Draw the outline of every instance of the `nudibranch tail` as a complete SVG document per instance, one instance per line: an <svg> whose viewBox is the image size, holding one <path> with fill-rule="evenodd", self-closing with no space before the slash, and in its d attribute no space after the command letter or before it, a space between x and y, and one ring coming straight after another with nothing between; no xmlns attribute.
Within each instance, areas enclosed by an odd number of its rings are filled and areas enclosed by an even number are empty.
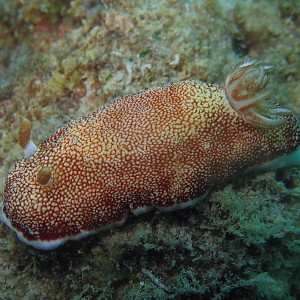
<svg viewBox="0 0 300 300"><path fill-rule="evenodd" d="M28 119L24 119L21 124L19 131L18 140L20 146L23 150L25 159L26 158L28 158L37 151L37 149L36 145L32 142L31 137L31 124L29 120Z"/></svg>
<svg viewBox="0 0 300 300"><path fill-rule="evenodd" d="M258 127L265 128L273 128L281 125L285 123L285 119L284 116L292 112L286 108L281 108L270 100L273 90L267 88L270 78L266 71L272 68L273 66L252 60L248 60L234 69L232 73L230 73L226 80L225 85L226 98L227 98L231 105L242 117L246 122Z"/></svg>

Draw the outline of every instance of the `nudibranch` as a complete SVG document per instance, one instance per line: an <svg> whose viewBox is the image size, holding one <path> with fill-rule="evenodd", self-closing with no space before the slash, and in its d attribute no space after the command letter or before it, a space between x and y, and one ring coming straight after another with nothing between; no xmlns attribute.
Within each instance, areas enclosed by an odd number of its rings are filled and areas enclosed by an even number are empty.
<svg viewBox="0 0 300 300"><path fill-rule="evenodd" d="M247 59L227 77L224 88L220 86L196 81L185 81L151 89L147 91L119 98L59 130L36 147L31 140L31 123L26 120L22 123L19 138L19 143L24 151L25 158L18 162L6 179L2 209L2 221L16 233L20 240L36 248L48 250L55 248L70 240L76 240L114 225L122 224L129 212L137 215L156 207L164 212L191 206L204 197L213 184L226 180L254 166L268 166L273 168L300 164L300 131L298 122L288 109L283 108L270 99L272 92L267 86L269 79L268 71L272 66Z"/></svg>

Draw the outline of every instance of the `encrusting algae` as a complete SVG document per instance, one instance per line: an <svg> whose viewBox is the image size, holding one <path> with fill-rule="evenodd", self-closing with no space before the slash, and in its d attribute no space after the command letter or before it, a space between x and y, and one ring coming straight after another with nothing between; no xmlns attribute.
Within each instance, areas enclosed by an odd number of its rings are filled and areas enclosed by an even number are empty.
<svg viewBox="0 0 300 300"><path fill-rule="evenodd" d="M17 233L20 240L36 248L46 250L55 248L69 240L77 240L109 226L123 223L129 210L136 215L146 212L155 207L163 211L170 211L191 206L204 196L212 185L235 175L256 165L269 164L276 158L275 166L300 165L300 131L298 121L285 108L271 107L270 100L271 92L265 89L268 82L266 67L253 61L248 60L233 71L227 78L225 88L196 81L186 81L152 89L148 91L120 98L101 108L95 112L83 117L60 129L40 145L37 152L28 157L33 142L29 139L30 129L27 121L23 122L19 137L26 158L19 162L6 179L2 212L2 219L7 226Z"/></svg>

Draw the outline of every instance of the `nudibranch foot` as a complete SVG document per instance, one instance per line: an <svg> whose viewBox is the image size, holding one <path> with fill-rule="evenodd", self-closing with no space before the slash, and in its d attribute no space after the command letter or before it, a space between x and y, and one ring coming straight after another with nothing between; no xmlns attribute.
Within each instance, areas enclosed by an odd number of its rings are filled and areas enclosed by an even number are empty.
<svg viewBox="0 0 300 300"><path fill-rule="evenodd" d="M293 167L293 166L300 167L300 146L299 148L294 151L294 152L280 156L271 161L269 161L261 165L256 165L251 167L246 170L246 172L259 171L268 171L275 170L280 168Z"/></svg>
<svg viewBox="0 0 300 300"><path fill-rule="evenodd" d="M206 197L207 193L206 193L200 197L195 198L183 203L176 203L171 206L167 207L155 207L162 212L172 212L178 210L184 209L195 206L196 205L203 199Z"/></svg>
<svg viewBox="0 0 300 300"><path fill-rule="evenodd" d="M228 76L225 83L225 87L226 97L232 106L242 117L245 121L255 126L267 129L277 127L285 123L285 119L284 116L291 113L291 111L285 108L273 108L270 99L274 90L266 88L269 82L270 77L266 71L272 69L271 65L247 59L244 63L234 69Z"/></svg>
<svg viewBox="0 0 300 300"><path fill-rule="evenodd" d="M127 214L117 222L92 230L87 231L83 230L76 235L72 236L67 236L59 239L45 240L40 239L34 240L28 240L23 234L23 233L15 229L15 228L11 223L2 212L1 216L2 222L10 229L15 232L19 240L25 244L40 250L46 250L46 251L55 249L64 245L69 241L78 241L82 239L98 233L100 232L109 230L113 228L122 226L125 222L127 218Z"/></svg>
<svg viewBox="0 0 300 300"><path fill-rule="evenodd" d="M144 206L134 209L132 209L130 210L133 215L138 216L142 214L147 213L153 210L153 209L157 209L162 212L172 212L178 210L184 209L195 206L196 205L203 199L206 197L207 193L206 193L200 197L194 198L182 203L175 203L171 206Z"/></svg>
<svg viewBox="0 0 300 300"><path fill-rule="evenodd" d="M225 89L217 85L208 84L198 81L185 81L151 89L147 91L120 98L90 114L72 122L41 143L35 151L25 154L25 158L18 162L12 172L6 177L2 210L2 221L16 233L20 240L33 247L46 250L54 249L70 240L77 240L96 232L122 224L130 211L137 216L154 208L167 212L196 205L207 193L214 184L227 180L251 168L274 168L283 166L300 165L300 130L298 120L286 109L280 107L269 99L271 93L267 88L269 78L266 72L271 66L247 60L227 77ZM31 145L31 125L26 120L20 129L19 142L23 150Z"/></svg>

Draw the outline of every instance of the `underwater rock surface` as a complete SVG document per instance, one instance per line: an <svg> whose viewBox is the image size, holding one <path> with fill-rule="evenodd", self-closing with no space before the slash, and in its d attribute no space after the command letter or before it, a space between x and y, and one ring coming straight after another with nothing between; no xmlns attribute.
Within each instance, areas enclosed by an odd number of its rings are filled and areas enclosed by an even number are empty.
<svg viewBox="0 0 300 300"><path fill-rule="evenodd" d="M271 85L276 86L277 98L282 105L291 108L299 118L300 114L299 10L296 1L261 1L257 4L250 1L131 1L76 1L0 1L0 8L0 75L0 179L0 192L3 199L4 179L14 163L23 156L17 144L19 124L25 117L34 123L33 138L38 143L72 119L90 112L118 96L130 94L151 87L186 79L198 79L208 82L223 82L225 76L233 65L248 55L258 59L262 57L276 66ZM300 172L296 167L261 174L249 173L212 189L207 198L196 207L171 213L152 212L140 217L131 217L124 226L78 242L72 242L53 252L42 252L25 246L1 223L0 228L0 294L3 299L33 298L48 299L236 299L295 299L300 296L300 228L299 224Z"/></svg>

